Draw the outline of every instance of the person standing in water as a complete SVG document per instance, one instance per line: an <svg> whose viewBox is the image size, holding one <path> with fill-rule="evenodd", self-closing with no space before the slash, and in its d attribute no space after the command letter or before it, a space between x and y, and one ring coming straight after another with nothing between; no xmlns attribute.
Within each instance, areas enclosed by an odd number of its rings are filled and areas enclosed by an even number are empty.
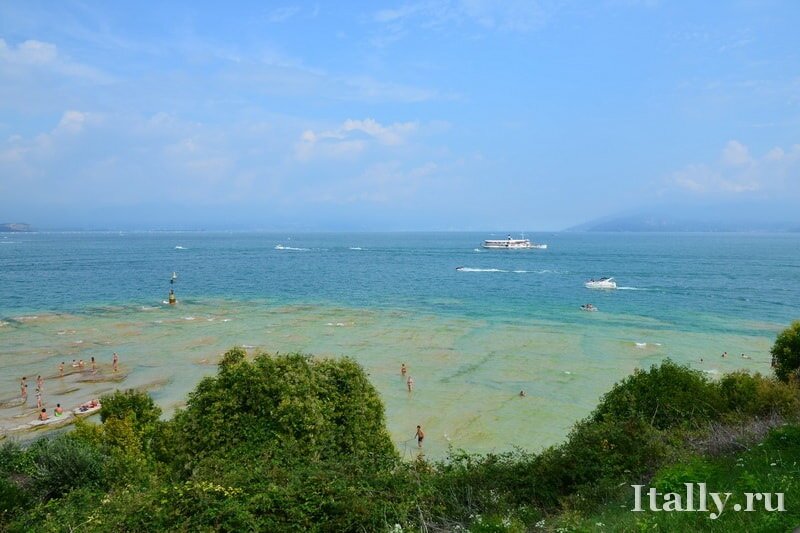
<svg viewBox="0 0 800 533"><path fill-rule="evenodd" d="M112 364L113 372L117 372L118 370L118 356L117 352L114 352L113 355Z"/></svg>
<svg viewBox="0 0 800 533"><path fill-rule="evenodd" d="M96 373L96 363L95 358L93 355L91 358L91 363L92 373Z"/></svg>
<svg viewBox="0 0 800 533"><path fill-rule="evenodd" d="M36 390L36 392L37 408L41 409L43 406L42 396L41 391L38 387Z"/></svg>
<svg viewBox="0 0 800 533"><path fill-rule="evenodd" d="M28 391L28 387L27 383L26 378L24 375L21 380L20 385L21 399L22 397L23 402L27 402Z"/></svg>
<svg viewBox="0 0 800 533"><path fill-rule="evenodd" d="M412 392L413 390L414 385L414 381L413 377L409 376L407 380L407 387L409 392Z"/></svg>
<svg viewBox="0 0 800 533"><path fill-rule="evenodd" d="M59 373L60 377L64 377L64 373L65 363L63 362L61 362L59 366Z"/></svg>
<svg viewBox="0 0 800 533"><path fill-rule="evenodd" d="M41 375L38 375L37 378L37 389L41 391L43 391L43 379Z"/></svg>
<svg viewBox="0 0 800 533"><path fill-rule="evenodd" d="M418 443L418 447L420 448L423 446L423 442L425 435L423 430L422 430L420 425L417 425L416 429L415 438L416 438Z"/></svg>
<svg viewBox="0 0 800 533"><path fill-rule="evenodd" d="M401 367L401 375L404 376L405 376L407 372L407 368L404 362L403 364L402 362Z"/></svg>

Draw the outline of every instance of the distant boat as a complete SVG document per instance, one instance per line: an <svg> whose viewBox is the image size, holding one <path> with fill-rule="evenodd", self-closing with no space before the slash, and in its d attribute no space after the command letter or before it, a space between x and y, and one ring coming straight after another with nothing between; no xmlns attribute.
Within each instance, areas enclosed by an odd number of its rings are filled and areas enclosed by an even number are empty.
<svg viewBox="0 0 800 533"><path fill-rule="evenodd" d="M548 245L533 243L528 239L512 239L510 234L506 239L492 240L485 240L482 245L483 248L492 249L546 249Z"/></svg>
<svg viewBox="0 0 800 533"><path fill-rule="evenodd" d="M608 277L603 277L596 280L592 279L586 282L585 285L586 288L595 289L616 289L617 287L616 283L614 278Z"/></svg>
<svg viewBox="0 0 800 533"><path fill-rule="evenodd" d="M594 312L598 310L593 304L589 303L580 306L581 310L589 312Z"/></svg>

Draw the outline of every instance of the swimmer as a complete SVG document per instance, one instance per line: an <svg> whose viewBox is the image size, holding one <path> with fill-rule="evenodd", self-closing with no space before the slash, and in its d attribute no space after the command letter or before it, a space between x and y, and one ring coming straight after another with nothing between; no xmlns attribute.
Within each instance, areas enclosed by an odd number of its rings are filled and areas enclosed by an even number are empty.
<svg viewBox="0 0 800 533"><path fill-rule="evenodd" d="M83 370L85 365L83 359L80 359L78 363L78 367Z"/></svg>
<svg viewBox="0 0 800 533"><path fill-rule="evenodd" d="M519 395L521 397L526 397L526 394L524 390L520 390Z"/></svg>
<svg viewBox="0 0 800 533"><path fill-rule="evenodd" d="M722 356L720 357L725 358L727 357L727 352L723 352Z"/></svg>
<svg viewBox="0 0 800 533"><path fill-rule="evenodd" d="M401 367L401 375L404 376L405 376L407 372L407 368L404 362L403 364L402 362Z"/></svg>
<svg viewBox="0 0 800 533"><path fill-rule="evenodd" d="M76 360L74 359L73 358L71 365L73 368L77 368L79 366Z"/></svg>
<svg viewBox="0 0 800 533"><path fill-rule="evenodd" d="M744 359L750 359L750 357L743 353L742 352L741 357Z"/></svg>
<svg viewBox="0 0 800 533"><path fill-rule="evenodd" d="M416 438L418 442L418 446L420 449L423 445L423 442L425 435L419 424L416 429L415 438Z"/></svg>
<svg viewBox="0 0 800 533"><path fill-rule="evenodd" d="M412 392L413 390L414 385L414 381L413 377L409 376L407 380L407 387L409 392Z"/></svg>

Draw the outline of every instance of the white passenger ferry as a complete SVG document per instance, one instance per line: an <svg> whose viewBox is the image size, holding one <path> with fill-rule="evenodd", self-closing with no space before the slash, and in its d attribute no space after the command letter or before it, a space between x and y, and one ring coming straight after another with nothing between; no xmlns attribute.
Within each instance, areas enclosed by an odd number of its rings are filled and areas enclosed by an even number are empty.
<svg viewBox="0 0 800 533"><path fill-rule="evenodd" d="M547 244L539 244L533 243L528 239L514 239L509 235L506 239L494 240L484 240L482 248L493 249L547 249Z"/></svg>

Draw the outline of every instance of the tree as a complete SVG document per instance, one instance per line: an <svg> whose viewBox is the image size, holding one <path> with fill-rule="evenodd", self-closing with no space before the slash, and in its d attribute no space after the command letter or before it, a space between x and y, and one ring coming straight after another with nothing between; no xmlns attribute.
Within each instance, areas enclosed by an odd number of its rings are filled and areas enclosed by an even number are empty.
<svg viewBox="0 0 800 533"><path fill-rule="evenodd" d="M800 369L800 321L794 321L790 326L778 335L771 351L773 358L772 364L776 375L782 381L789 381L790 377L799 373Z"/></svg>

